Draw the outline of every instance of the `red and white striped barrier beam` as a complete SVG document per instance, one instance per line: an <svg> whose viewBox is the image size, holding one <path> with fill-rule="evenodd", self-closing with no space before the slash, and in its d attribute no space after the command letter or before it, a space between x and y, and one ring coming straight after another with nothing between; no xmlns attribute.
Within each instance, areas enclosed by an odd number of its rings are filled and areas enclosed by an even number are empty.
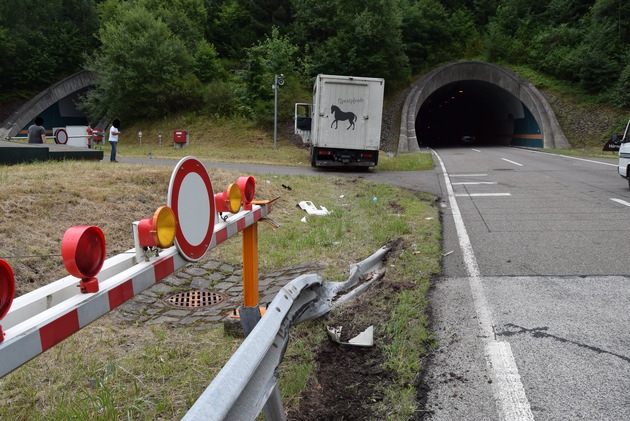
<svg viewBox="0 0 630 421"><path fill-rule="evenodd" d="M97 276L99 290L92 293L81 293L79 286L80 278L69 276L24 295L14 299L11 308L1 322L5 334L4 341L0 343L0 377L4 376L65 339L146 289L172 274L190 262L181 256L177 248L173 246L144 262L136 263L136 250L132 249L106 260ZM255 204L251 210L241 211L214 225L214 229L209 249L215 247L246 228L255 224L271 211L271 204Z"/></svg>

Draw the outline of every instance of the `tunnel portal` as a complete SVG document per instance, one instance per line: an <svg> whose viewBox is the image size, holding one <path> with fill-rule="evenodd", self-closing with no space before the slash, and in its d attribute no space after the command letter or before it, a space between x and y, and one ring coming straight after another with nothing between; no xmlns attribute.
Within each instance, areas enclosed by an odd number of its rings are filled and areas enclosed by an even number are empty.
<svg viewBox="0 0 630 421"><path fill-rule="evenodd" d="M438 147L458 145L469 143L479 144L520 145L536 147L543 147L542 137L538 124L531 113L520 100L503 89L490 83L481 81L462 81L446 85L438 89L424 101L420 108L415 125L419 146Z"/></svg>
<svg viewBox="0 0 630 421"><path fill-rule="evenodd" d="M524 146L547 148L570 148L569 144L557 121L550 105L542 94L527 80L508 70L497 65L481 62L456 62L433 70L417 81L406 98L402 114L398 152L412 152L424 147L440 147L474 143L478 144Z"/></svg>

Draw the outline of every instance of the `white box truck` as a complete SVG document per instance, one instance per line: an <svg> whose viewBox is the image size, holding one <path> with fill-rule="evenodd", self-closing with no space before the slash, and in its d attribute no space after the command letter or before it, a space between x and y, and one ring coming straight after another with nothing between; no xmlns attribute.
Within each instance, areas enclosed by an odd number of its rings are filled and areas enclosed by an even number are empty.
<svg viewBox="0 0 630 421"><path fill-rule="evenodd" d="M319 74L314 84L312 104L300 103L295 104L295 133L300 135L305 144L310 145L311 166L331 166L372 167L377 165L380 143L382 114L384 91L384 78L375 78Z"/></svg>

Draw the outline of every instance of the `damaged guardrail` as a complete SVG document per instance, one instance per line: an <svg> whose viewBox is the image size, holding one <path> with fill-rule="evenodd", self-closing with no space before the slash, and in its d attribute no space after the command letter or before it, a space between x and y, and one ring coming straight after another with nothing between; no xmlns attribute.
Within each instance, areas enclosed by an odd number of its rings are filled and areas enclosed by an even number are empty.
<svg viewBox="0 0 630 421"><path fill-rule="evenodd" d="M242 344L187 413L183 419L187 421L198 420L253 420L263 411L267 420L286 420L277 384L280 373L279 369L288 343L290 326L323 316L339 305L361 294L376 280L382 278L384 274L383 262L390 250L386 245L362 262L351 266L349 278L344 282L325 282L319 275L311 274L303 275L293 280L280 290L268 307L264 315L247 336ZM243 319L248 312L240 312ZM244 329L248 321L242 320Z"/></svg>

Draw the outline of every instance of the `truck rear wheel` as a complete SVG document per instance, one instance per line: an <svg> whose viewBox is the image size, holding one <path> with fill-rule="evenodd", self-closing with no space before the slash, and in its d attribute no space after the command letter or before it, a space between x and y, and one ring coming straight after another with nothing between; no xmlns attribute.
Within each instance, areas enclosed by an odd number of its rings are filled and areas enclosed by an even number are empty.
<svg viewBox="0 0 630 421"><path fill-rule="evenodd" d="M311 165L312 167L316 167L316 152L314 147L312 146L310 147Z"/></svg>

